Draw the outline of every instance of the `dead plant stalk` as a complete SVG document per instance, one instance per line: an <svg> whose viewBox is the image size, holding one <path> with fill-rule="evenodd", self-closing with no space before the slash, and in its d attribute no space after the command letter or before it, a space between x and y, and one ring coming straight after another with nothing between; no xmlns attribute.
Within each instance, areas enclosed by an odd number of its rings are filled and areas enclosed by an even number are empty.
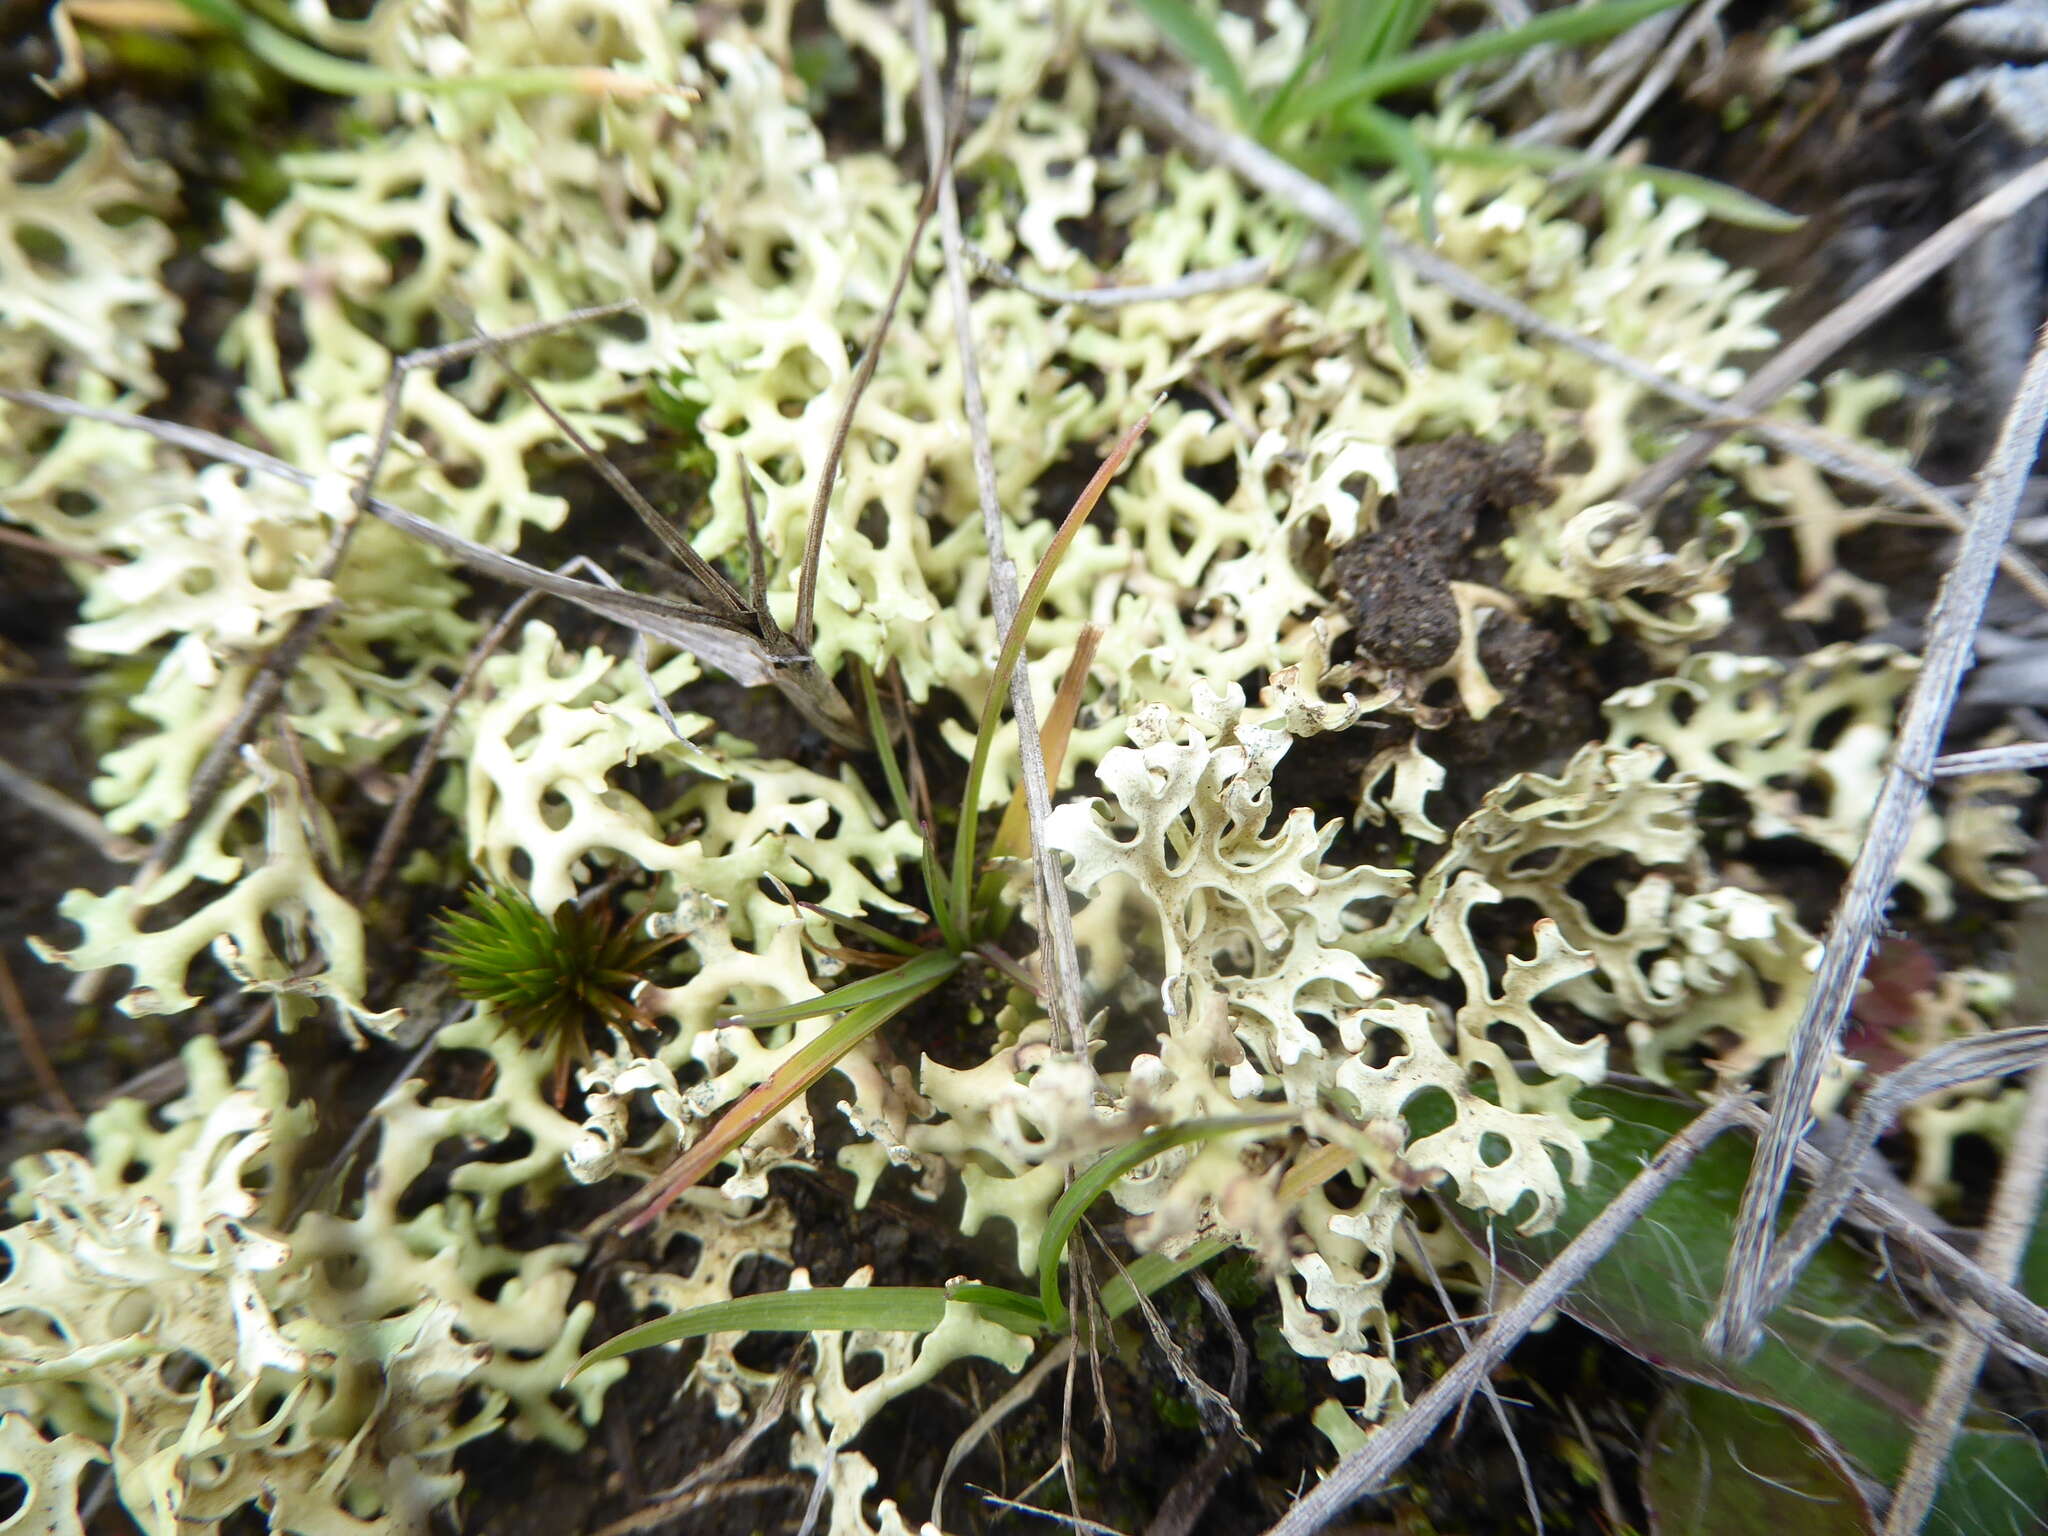
<svg viewBox="0 0 2048 1536"><path fill-rule="evenodd" d="M1967 1304L1952 1334L1922 1417L1922 1423L1886 1518L1885 1536L1916 1536L1930 1511L1989 1349L1988 1341L1974 1324L1989 1321L1981 1310ZM2030 1073L2023 1117L2012 1139L1979 1252L1980 1260L1992 1273L2008 1281L2016 1276L2039 1212L2044 1182L2048 1182L2048 1065Z"/></svg>
<svg viewBox="0 0 2048 1536"><path fill-rule="evenodd" d="M912 25L920 72L920 99L927 149L934 163L945 272L961 366L964 407L968 422L978 499L988 551L990 596L999 632L1006 634L1017 620L1020 599L1014 565L1008 554L965 274L964 243L931 26L930 0L914 0ZM1056 1047L1068 1055L1079 1052L1084 1037L1080 969L1063 871L1043 832L1051 801L1027 668L1019 664L1011 678L1011 704L1018 731L1020 767L1030 833L1041 936L1046 962L1046 999Z"/></svg>
<svg viewBox="0 0 2048 1536"><path fill-rule="evenodd" d="M1746 1358L1761 1340L1763 1288L1776 1238L1776 1218L1789 1178L1796 1148L1811 1121L1813 1100L1822 1071L1834 1052L1855 986L1883 920L1913 820L1925 800L1936 754L1973 651L1976 629L2048 417L2048 330L2038 341L1972 504L1970 520L1930 618L1923 663L1897 732L1894 754L1873 810L1869 827L1826 937L1813 984L1776 1081L1771 1118L1746 1187L1721 1296L1706 1335L1711 1348Z"/></svg>
<svg viewBox="0 0 2048 1536"><path fill-rule="evenodd" d="M1709 1144L1739 1119L1744 1100L1733 1096L1716 1101L1668 1141L1607 1207L1585 1227L1480 1337L1476 1344L1418 1398L1405 1415L1375 1432L1364 1446L1343 1459L1313 1490L1296 1502L1265 1536L1311 1536L1353 1504L1375 1492L1476 1389L1544 1315L1554 1309Z"/></svg>

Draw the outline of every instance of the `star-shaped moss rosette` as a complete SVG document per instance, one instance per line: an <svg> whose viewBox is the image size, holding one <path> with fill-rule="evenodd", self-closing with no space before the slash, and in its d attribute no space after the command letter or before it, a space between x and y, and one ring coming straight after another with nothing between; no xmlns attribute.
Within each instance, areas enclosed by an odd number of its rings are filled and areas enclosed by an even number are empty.
<svg viewBox="0 0 2048 1536"><path fill-rule="evenodd" d="M436 920L437 943L424 956L449 968L459 995L492 1009L502 1029L534 1046L553 1041L559 1054L558 1075L565 1080L569 1062L589 1057L588 1027L594 1018L623 1030L652 1024L631 997L651 964L675 939L650 937L640 919L627 919L607 904L564 901L550 917L523 893L503 885L477 884L468 893L468 911L448 911Z"/></svg>

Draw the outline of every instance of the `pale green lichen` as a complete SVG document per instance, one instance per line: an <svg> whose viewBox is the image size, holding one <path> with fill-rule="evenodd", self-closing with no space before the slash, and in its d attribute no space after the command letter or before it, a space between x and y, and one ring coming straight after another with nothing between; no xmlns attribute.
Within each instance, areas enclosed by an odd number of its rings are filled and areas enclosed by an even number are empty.
<svg viewBox="0 0 2048 1536"><path fill-rule="evenodd" d="M0 1531L17 1532L21 1536L85 1536L78 1511L80 1482L89 1467L106 1460L102 1446L84 1436L63 1434L49 1440L39 1432L27 1414L0 1409L0 1466L21 1483L21 1503L0 1525Z"/></svg>
<svg viewBox="0 0 2048 1536"><path fill-rule="evenodd" d="M1727 786L1747 802L1751 839L1795 837L1826 850L1846 865L1854 859L1889 759L1898 711L1918 669L1918 659L1887 645L1828 646L1788 665L1774 659L1705 652L1686 658L1673 676L1622 691L1605 705L1614 741L1653 743L1668 754L1677 773L1693 784ZM1932 807L1923 809L1914 822L1900 865L1900 881L1917 894L1928 917L1946 917L1953 906L1951 879L1932 860L1943 845L1956 845L1957 872L1986 894L2016 900L2036 888L2021 872L1991 863L2020 849L2009 817L1977 802L1973 789L1961 804L1961 844Z"/></svg>
<svg viewBox="0 0 2048 1536"><path fill-rule="evenodd" d="M1914 664L1893 650L1836 647L1793 662L1685 652L1722 629L1737 559L1765 521L1789 522L1812 605L1872 598L1834 560L1863 514L1809 467L1733 444L1715 454L1728 506L1682 537L1612 500L1683 423L1641 386L1402 276L1423 360L1401 357L1362 256L1329 253L1224 172L1111 128L1086 49L1150 50L1155 36L1129 6L1039 9L965 0L978 111L960 153L981 248L1061 286L1158 281L1257 255L1277 274L1234 290L1100 312L989 286L971 300L1010 554L1027 568L1045 548L1074 463L1169 390L1137 455L1056 573L1027 650L1041 706L1091 624L1103 630L1065 769L1101 792L1056 809L1092 1000L1131 1026L1069 1059L1026 993L993 997L945 1060L900 1061L885 1030L836 1062L822 1097L856 1135L835 1154L864 1202L886 1178L961 1191L964 1229L1005 1221L1022 1271L1068 1178L1152 1124L1278 1107L1292 1122L1173 1150L1114 1186L1142 1247L1224 1236L1270 1263L1286 1342L1349 1387L1330 1432L1401 1402L1387 1290L1407 1195L1426 1181L1492 1216L1540 1227L1599 1149L1600 1124L1572 1106L1624 1046L1639 1071L1671 1077L1698 1055L1737 1078L1775 1058L1804 996L1814 939L1742 862L1763 843L1852 856ZM599 1410L610 1367L556 1392L589 1315L571 1304L579 1246L505 1247L500 1211L570 1181L653 1176L826 1025L738 1026L733 1014L807 998L841 977L831 925L775 888L853 916L902 918L916 908L919 831L886 812L855 771L782 760L713 702L697 659L655 654L673 731L630 661L532 621L456 709L437 806L455 832L409 873L453 891L464 862L554 905L635 874L651 931L683 939L675 966L636 996L659 1033L645 1049L616 1035L579 1071L580 1111L550 1102L553 1057L473 1015L433 1042L492 1063L476 1098L401 1082L376 1108L375 1177L359 1196L288 1219L310 1121L261 1051L237 1086L203 1046L169 1132L126 1103L94 1120L93 1154L27 1169L0 1317L0 1450L58 1530L92 1459L110 1456L121 1500L152 1533L260 1501L279 1530L414 1530L452 1495L454 1447L501 1428L570 1445ZM759 489L770 608L787 623L805 520L841 399L912 227L922 184L892 153L832 150L789 79L795 5L739 15L641 0L489 0L456 9L384 1L361 22L295 9L321 43L395 69L453 75L547 64L611 69L644 92L398 96L341 146L286 157L287 196L262 215L234 206L209 260L250 292L225 341L250 429L320 479L313 495L275 491L88 422L10 445L9 517L110 566L77 561L80 654L142 671L94 791L114 831L161 834L187 812L195 769L295 616L340 603L279 711L321 784L374 800L445 703L477 624L439 556L366 525L327 578L396 349L624 297L635 318L522 344L518 364L587 433L631 442L654 390L691 402L710 484L685 521L708 558L745 555L744 476ZM948 300L928 245L849 440L820 582L818 660L891 672L937 737L964 753L998 647ZM131 968L130 1011L179 1012L231 989L278 995L286 1022L330 1005L347 1033L400 1026L345 882L362 858L264 735L156 883L67 897L67 965ZM1593 235L1537 174L1446 164L1434 208L1442 252L1536 309L1724 398L1769 333L1771 294L1693 241L1701 210L1636 185L1607 188ZM0 222L61 224L73 261L0 290L0 379L148 391L179 311L160 279L172 182L96 124L55 180L0 161ZM1533 428L1556 494L1514 512L1498 589L1459 583L1457 653L1421 678L1346 663L1328 561L1401 493L1394 448L1462 432L1500 443ZM380 494L501 549L566 521L554 427L488 360L413 377ZM1448 803L1440 678L1478 720L1512 696L1480 660L1484 630L1551 605L1673 669L1608 701L1608 737ZM957 1305L932 1335L814 1337L789 1454L824 1479L834 1536L907 1531L854 1440L885 1403L970 1355L1017 1368L1028 1344ZM798 1098L657 1225L657 1267L623 1276L635 1305L671 1309L725 1299L749 1258L794 1264L797 1235L768 1175L821 1157L814 1107ZM2028 892L2006 783L1978 783L1916 822L1905 877L1930 917L1948 911L1955 883L2003 900ZM1275 793L1287 756L1342 745L1363 768L1356 817L1418 844L1382 869L1338 854L1344 823ZM917 70L897 6L829 0L826 20L881 76L885 149L902 144ZM1222 25L1253 82L1283 82L1308 38L1299 6ZM753 1412L773 1387L724 1337L702 1346L694 1371L725 1414ZM1842 378L1786 409L1858 437L1895 384ZM2007 1111L1958 1100L1917 1121L1933 1187L1953 1136ZM1318 1147L1341 1149L1359 1198L1288 1183ZM998 807L1016 782L1016 728L1001 727L983 793ZM1747 812L1709 846L1698 805L1710 786ZM190 1390L161 1370L182 1349L208 1368ZM405 1196L435 1172L451 1192L417 1212ZM1415 206L1387 188L1389 226L1415 234ZM1434 131L1482 143L1483 125L1448 114ZM161 1280L175 1319L133 1299ZM1105 269L1069 234L1093 223ZM1974 1027L1951 1012L1919 1044Z"/></svg>
<svg viewBox="0 0 2048 1536"><path fill-rule="evenodd" d="M493 1101L417 1103L416 1090L383 1109L362 1212L346 1221L313 1209L293 1217L296 1193L320 1172L304 1160L316 1119L310 1106L290 1104L283 1065L260 1046L237 1082L209 1037L184 1053L191 1084L157 1130L140 1104L120 1100L90 1122L91 1158L60 1151L15 1166L17 1224L0 1231L10 1262L0 1286L0 1401L16 1449L39 1422L61 1433L48 1476L73 1478L85 1458L108 1460L123 1504L149 1536L177 1536L255 1503L277 1531L393 1536L417 1532L461 1488L450 1462L459 1445L504 1429L574 1447L583 1431L553 1399L592 1309L567 1305L580 1250L568 1245L515 1254L482 1241L480 1209L459 1193L406 1219L396 1209L441 1144L506 1111ZM616 1368L577 1385L576 1413L590 1420ZM503 1282L488 1302L476 1286L493 1275Z"/></svg>
<svg viewBox="0 0 2048 1536"><path fill-rule="evenodd" d="M138 160L111 126L98 117L85 117L77 141L0 142L0 376L11 382L36 382L53 360L147 395L161 392L151 352L176 345L181 306L160 281L160 270L176 243L162 217L175 209L176 180L167 167Z"/></svg>

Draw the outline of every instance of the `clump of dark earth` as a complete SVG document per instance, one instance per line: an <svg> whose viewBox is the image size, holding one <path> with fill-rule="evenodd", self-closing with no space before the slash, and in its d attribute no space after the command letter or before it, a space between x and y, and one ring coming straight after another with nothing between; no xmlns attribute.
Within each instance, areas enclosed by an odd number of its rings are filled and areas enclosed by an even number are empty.
<svg viewBox="0 0 2048 1536"><path fill-rule="evenodd" d="M1501 446L1465 434L1400 448L1395 455L1400 492L1380 505L1375 527L1346 542L1332 561L1332 580L1356 610L1355 644L1360 655L1390 669L1424 673L1446 664L1459 643L1459 618L1450 583L1483 512L1501 513L1548 498L1552 491L1542 476L1543 444L1535 432L1524 432Z"/></svg>

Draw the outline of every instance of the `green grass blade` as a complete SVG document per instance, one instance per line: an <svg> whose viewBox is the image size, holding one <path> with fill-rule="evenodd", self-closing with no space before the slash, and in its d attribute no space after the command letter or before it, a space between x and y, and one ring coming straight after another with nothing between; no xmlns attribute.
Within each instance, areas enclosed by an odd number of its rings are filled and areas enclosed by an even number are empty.
<svg viewBox="0 0 2048 1536"><path fill-rule="evenodd" d="M1228 96L1238 124L1248 126L1255 120L1254 107L1236 62L1209 20L1187 0L1134 0L1138 8L1146 14L1176 52L1207 75Z"/></svg>
<svg viewBox="0 0 2048 1536"><path fill-rule="evenodd" d="M856 660L855 668L878 753L897 813L905 825L919 825L923 830L920 860L932 913L949 949L959 953L969 945L940 873L940 858L928 828L924 828L914 809L895 754L872 675L864 664Z"/></svg>
<svg viewBox="0 0 2048 1536"><path fill-rule="evenodd" d="M862 659L854 658L853 666L875 744L894 807L900 820L908 826L917 820L883 711L872 672Z"/></svg>
<svg viewBox="0 0 2048 1536"><path fill-rule="evenodd" d="M919 992L931 971L942 966L940 974L949 974L960 962L948 952L926 951L904 965L797 1002L729 1017L723 1022L751 1028L791 1023L833 1012L841 1012L885 1000L903 992Z"/></svg>
<svg viewBox="0 0 2048 1536"><path fill-rule="evenodd" d="M816 913L824 917L836 927L841 927L881 949L912 959L929 951L925 948L899 935L888 932L865 920L808 902L792 903L804 910Z"/></svg>
<svg viewBox="0 0 2048 1536"><path fill-rule="evenodd" d="M1033 1298L995 1286L964 1284L950 1287L828 1287L751 1295L690 1308L627 1330L585 1353L568 1372L564 1383L595 1364L649 1348L720 1333L814 1333L854 1331L926 1333L943 1323L947 1301L961 1301L1019 1332L1032 1333L1044 1325Z"/></svg>
<svg viewBox="0 0 2048 1536"><path fill-rule="evenodd" d="M1605 38L1674 5L1679 0L1610 0L1602 4L1548 12L1517 28L1491 31L1417 50L1363 69L1345 78L1327 79L1300 92L1271 128L1277 133L1298 123L1322 121L1355 102L1369 101L1391 93L1425 85L1463 68L1498 57L1518 54L1544 44L1571 44Z"/></svg>
<svg viewBox="0 0 2048 1536"><path fill-rule="evenodd" d="M985 695L963 794L955 844L952 875L953 913L959 919L971 911L981 789L997 723L1009 695L1011 678L1021 658L1025 641L1056 568L1152 417L1149 408L1121 437L1078 496L1027 583Z"/></svg>
<svg viewBox="0 0 2048 1536"><path fill-rule="evenodd" d="M1052 1209L1041 1237L1038 1255L1041 1307L1052 1326L1064 1326L1066 1315L1058 1285L1059 1260L1072 1233L1087 1209L1126 1172L1174 1147L1231 1134L1271 1128L1292 1123L1289 1114L1203 1118L1150 1131L1127 1146L1104 1156L1073 1181Z"/></svg>
<svg viewBox="0 0 2048 1536"><path fill-rule="evenodd" d="M1439 160L1493 167L1523 167L1550 172L1578 173L1588 178L1615 176L1642 181L1668 196L1684 196L1700 203L1712 217L1737 226L1784 233L1800 228L1807 220L1730 186L1700 176L1660 167L1627 165L1551 146L1452 143L1423 136L1421 141L1429 153Z"/></svg>
<svg viewBox="0 0 2048 1536"><path fill-rule="evenodd" d="M947 1293L951 1299L971 1304L986 1315L1017 1331L1035 1333L1046 1327L1046 1320L1039 1299L1006 1288L974 1282L963 1282L947 1287Z"/></svg>
<svg viewBox="0 0 2048 1536"><path fill-rule="evenodd" d="M943 952L927 954L889 974L901 983L887 995L852 1009L784 1060L773 1073L732 1106L721 1119L662 1176L622 1209L634 1210L620 1229L627 1234L647 1226L682 1192L694 1185L765 1123L803 1093L840 1058L902 1010L938 986L962 964L958 955Z"/></svg>
<svg viewBox="0 0 2048 1536"><path fill-rule="evenodd" d="M1227 1250L1230 1245L1224 1240L1212 1237L1199 1240L1180 1258L1169 1258L1157 1252L1140 1255L1102 1287L1101 1298L1105 1312L1113 1320L1136 1307L1140 1298L1151 1295L1186 1274L1205 1265Z"/></svg>
<svg viewBox="0 0 2048 1536"><path fill-rule="evenodd" d="M752 1295L689 1308L629 1329L586 1352L569 1372L571 1377L598 1363L645 1349L719 1333L818 1333L865 1329L887 1332L930 1332L943 1321L947 1295L943 1287L822 1288Z"/></svg>
<svg viewBox="0 0 2048 1536"><path fill-rule="evenodd" d="M939 928L946 947L957 955L973 946L961 913L972 910L957 907L929 823L920 823L921 842L920 864L934 921Z"/></svg>
<svg viewBox="0 0 2048 1536"><path fill-rule="evenodd" d="M1418 367L1422 360L1421 348L1410 317L1400 296L1396 269L1385 248L1380 211L1372 200L1365 184L1354 177L1337 182L1336 189L1353 210L1360 222L1362 248L1366 254L1371 282L1387 313L1390 336L1397 353L1409 367Z"/></svg>
<svg viewBox="0 0 2048 1536"><path fill-rule="evenodd" d="M465 76L440 77L394 72L327 53L238 8L227 0L177 0L185 9L236 38L261 60L297 83L340 96L403 92L434 94L484 93L511 96L564 93L589 94L638 92L644 95L661 88L655 83L596 67L542 67Z"/></svg>
<svg viewBox="0 0 2048 1536"><path fill-rule="evenodd" d="M1326 77L1339 78L1361 69L1400 57L1411 48L1434 6L1435 0L1381 0L1375 4L1341 5L1335 8L1366 22L1354 38L1345 39L1332 51Z"/></svg>
<svg viewBox="0 0 2048 1536"><path fill-rule="evenodd" d="M1438 236L1435 215L1436 180L1431 152L1405 119L1368 104L1359 104L1345 114L1345 127L1374 158L1392 164L1413 186L1417 202L1420 231L1426 243L1434 245Z"/></svg>

